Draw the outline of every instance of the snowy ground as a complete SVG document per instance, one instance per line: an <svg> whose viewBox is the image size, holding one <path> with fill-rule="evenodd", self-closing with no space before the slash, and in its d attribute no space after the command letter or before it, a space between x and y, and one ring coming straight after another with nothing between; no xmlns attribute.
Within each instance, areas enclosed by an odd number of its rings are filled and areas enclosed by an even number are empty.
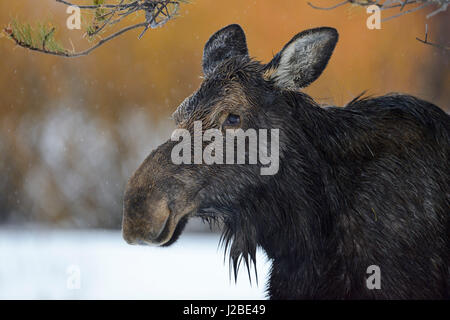
<svg viewBox="0 0 450 320"><path fill-rule="evenodd" d="M0 299L263 299L266 277L270 264L266 259L263 252L258 252L257 263L259 283L255 284L254 275L250 286L246 268L240 269L237 285L230 278L228 266L228 258L224 264L223 249L218 247L219 236L212 234L183 234L177 243L167 248L132 246L128 245L122 240L120 232L108 231L65 231L0 229Z"/></svg>

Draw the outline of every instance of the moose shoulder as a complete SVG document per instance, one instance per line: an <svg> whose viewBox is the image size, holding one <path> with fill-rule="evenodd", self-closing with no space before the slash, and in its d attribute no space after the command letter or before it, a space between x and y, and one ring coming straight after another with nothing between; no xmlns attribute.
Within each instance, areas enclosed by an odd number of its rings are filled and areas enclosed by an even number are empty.
<svg viewBox="0 0 450 320"><path fill-rule="evenodd" d="M150 154L129 180L124 197L123 237L129 244L154 244L166 246L176 241L188 219L195 216L223 222L223 240L235 274L242 260L248 267L255 262L256 247L261 246L273 262L267 292L271 299L387 299L448 298L450 294L450 116L434 105L411 96L395 94L374 98L356 98L344 107L321 107L299 89L309 85L323 72L337 43L338 35L335 29L324 27L304 31L295 36L267 65L249 58L244 31L237 25L230 25L216 32L205 45L203 59L204 80L199 89L182 103L173 115L178 128L193 132L195 122L202 121L202 130L253 129L279 129L279 169L274 175L260 175L262 163L226 164L174 164L170 157L176 141L168 140ZM367 285L367 269L375 265L381 274L381 289L374 289Z"/></svg>

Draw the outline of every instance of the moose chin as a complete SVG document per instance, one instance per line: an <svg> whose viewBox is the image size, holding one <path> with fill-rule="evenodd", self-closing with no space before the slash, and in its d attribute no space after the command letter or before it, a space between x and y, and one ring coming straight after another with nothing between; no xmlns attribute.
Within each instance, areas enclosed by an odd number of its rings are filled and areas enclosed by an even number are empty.
<svg viewBox="0 0 450 320"><path fill-rule="evenodd" d="M450 116L433 104L409 95L393 94L377 97L357 97L343 107L321 106L300 90L314 81L324 71L338 40L338 32L334 28L322 27L303 31L292 38L267 65L249 57L244 31L235 23L216 32L205 44L202 63L204 80L198 90L182 102L173 115L177 128L194 132L194 122L201 121L203 130L214 129L224 132L228 129L279 130L279 169L274 175L260 175L261 163L224 164L220 163L174 163L170 157L177 142L169 139L150 154L129 180L124 196L123 237L129 244L152 244L167 246L176 241L190 217L200 217L209 222L220 221L223 227L223 242L235 276L242 261L247 268L255 263L256 248L263 248L272 263L267 290L268 299L442 299L450 298ZM374 266L380 273L381 284L375 289L367 284L367 269Z"/></svg>

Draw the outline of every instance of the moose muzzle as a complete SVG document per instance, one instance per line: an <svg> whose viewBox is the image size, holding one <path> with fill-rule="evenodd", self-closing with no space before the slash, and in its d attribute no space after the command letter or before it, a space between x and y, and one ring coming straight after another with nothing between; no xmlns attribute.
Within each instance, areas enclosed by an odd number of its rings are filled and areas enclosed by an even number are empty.
<svg viewBox="0 0 450 320"><path fill-rule="evenodd" d="M125 193L124 210L122 231L123 233L123 238L130 244L159 244L165 241L170 227L173 221L166 197L160 195L156 193L151 195L151 199L147 199L138 195L133 194L132 188L127 188L127 192ZM160 199L155 199L158 195Z"/></svg>
<svg viewBox="0 0 450 320"><path fill-rule="evenodd" d="M123 237L129 244L148 244L163 245L169 242L184 224L189 214L196 209L195 200L189 192L197 188L189 187L191 179L184 177L189 175L179 166L172 163L170 159L170 151L173 145L170 141L163 144L150 154L132 176L128 182L124 197L124 201L122 231Z"/></svg>

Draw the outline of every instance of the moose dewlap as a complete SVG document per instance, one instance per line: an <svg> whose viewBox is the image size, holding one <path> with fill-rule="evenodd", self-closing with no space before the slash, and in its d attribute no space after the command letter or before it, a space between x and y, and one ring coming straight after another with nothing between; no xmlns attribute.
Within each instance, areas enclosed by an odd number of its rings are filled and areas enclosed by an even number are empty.
<svg viewBox="0 0 450 320"><path fill-rule="evenodd" d="M242 260L248 269L255 261L256 247L262 247L273 264L268 283L268 297L274 299L377 299L450 298L450 116L433 104L408 95L394 94L373 98L356 98L344 107L321 107L310 97L298 90L316 80L325 68L337 43L339 33L333 28L323 27L304 31L293 37L269 63L264 64L249 58L244 31L237 25L230 25L216 32L205 45L202 64L204 80L199 89L183 101L173 115L177 127L194 139L194 125L201 121L203 137L199 144L176 150L178 141L167 140L150 154L129 180L124 196L123 237L129 244L153 244L168 246L177 240L189 218L200 217L209 222L219 221L223 223L223 241L235 275ZM182 158L193 149L203 156L209 144L205 143L204 134L211 130L210 138L225 147L227 130L277 131L276 170L273 174L261 174L261 170L271 164L267 161L254 160L229 163L217 161L172 161L173 150ZM208 154L215 157L220 150L225 154L240 150L236 144L230 149L216 149ZM244 149L245 160L251 160L251 149ZM252 142L244 139L247 147Z"/></svg>

